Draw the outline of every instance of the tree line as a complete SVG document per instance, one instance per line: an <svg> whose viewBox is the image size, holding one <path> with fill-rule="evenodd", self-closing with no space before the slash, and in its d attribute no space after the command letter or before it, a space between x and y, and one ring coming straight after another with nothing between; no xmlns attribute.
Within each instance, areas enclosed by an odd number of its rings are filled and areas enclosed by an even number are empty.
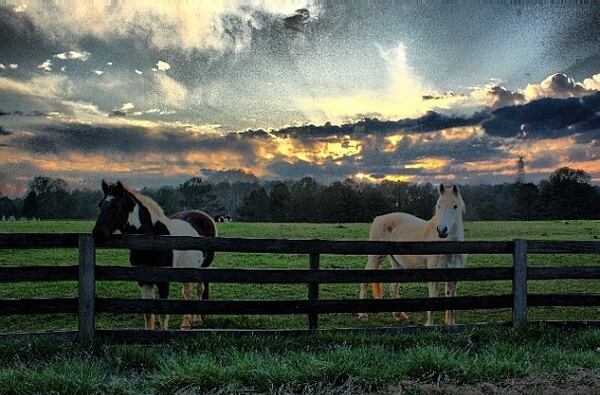
<svg viewBox="0 0 600 395"><path fill-rule="evenodd" d="M351 179L324 185L309 177L287 181L245 181L209 183L198 177L193 177L178 186L163 186L159 188L144 188L141 192L155 199L168 214L187 209L201 209L213 215L220 214L231 215L236 221L265 222L368 222L378 215L394 211L407 212L423 218L430 218L437 196L436 186L428 183L384 182L377 184L357 182ZM564 167L557 170L539 184L518 182L493 185L461 185L461 191L467 206L466 220L535 220L558 219L600 219L600 188L591 184L591 176L584 171ZM44 219L95 219L102 194L99 190L70 189L64 180L39 176L32 179L27 192L22 198L11 199L0 194L0 217L20 217Z"/></svg>

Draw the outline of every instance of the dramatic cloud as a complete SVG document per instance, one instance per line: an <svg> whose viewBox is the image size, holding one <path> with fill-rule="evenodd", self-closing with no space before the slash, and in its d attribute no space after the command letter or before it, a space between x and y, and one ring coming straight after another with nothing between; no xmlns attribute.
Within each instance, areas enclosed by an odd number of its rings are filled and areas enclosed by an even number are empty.
<svg viewBox="0 0 600 395"><path fill-rule="evenodd" d="M170 69L171 68L170 64L161 60L160 60L156 63L156 67L158 71L166 71Z"/></svg>
<svg viewBox="0 0 600 395"><path fill-rule="evenodd" d="M524 93L527 100L531 100L543 97L564 98L585 96L594 93L593 88L591 82L589 88L584 84L576 81L566 75L561 73L557 73L548 77L539 84L530 84L525 88Z"/></svg>
<svg viewBox="0 0 600 395"><path fill-rule="evenodd" d="M80 52L71 50L70 51L59 53L53 56L55 57L55 58L63 60L75 60L84 62L88 60L91 54L89 52L83 51Z"/></svg>
<svg viewBox="0 0 600 395"><path fill-rule="evenodd" d="M593 95L576 98L561 99L553 98L538 99L523 105L519 105L500 108L492 112L493 117L482 124L485 131L490 135L502 137L513 137L517 136L531 139L554 138L597 130L600 120L600 116L596 113L600 112L600 92Z"/></svg>
<svg viewBox="0 0 600 395"><path fill-rule="evenodd" d="M24 11L47 35L59 37L67 34L74 37L92 36L105 40L128 38L133 31L144 32L152 45L158 48L200 48L221 49L231 47L238 51L249 43L253 30L262 28L254 13L260 11L284 15L289 15L303 3L297 2L263 1L254 3L243 1L219 2L202 0L191 2L161 2L149 1L121 2L108 8L104 2L56 2L50 6L43 2L30 3ZM235 42L231 43L228 39L234 31L236 36Z"/></svg>
<svg viewBox="0 0 600 395"><path fill-rule="evenodd" d="M519 92L515 92L499 85L489 85L481 89L477 89L472 92L472 96L486 106L493 108L497 108L512 105L524 103L526 100L525 95Z"/></svg>
<svg viewBox="0 0 600 395"><path fill-rule="evenodd" d="M48 72L52 71L52 62L50 59L46 59L44 62L37 66L37 68Z"/></svg>
<svg viewBox="0 0 600 395"><path fill-rule="evenodd" d="M299 139L319 137L341 137L347 135L365 134L366 133L382 135L396 134L400 132L427 132L455 127L476 125L488 116L484 113L477 113L470 117L448 116L431 111L421 117L415 118L409 118L397 121L383 121L376 119L367 119L355 122L343 124L339 126L328 123L322 126L309 125L305 126L283 128L273 133L279 136L283 136L294 137Z"/></svg>
<svg viewBox="0 0 600 395"><path fill-rule="evenodd" d="M427 87L409 64L405 44L399 43L396 47L387 48L376 46L378 54L381 59L386 70L386 89L382 91L362 90L355 93L341 96L311 97L301 97L297 99L297 106L310 113L312 118L338 122L360 118L362 114L377 114L382 117L387 118L413 117L421 115L432 107L429 94L433 90ZM458 99L455 95L439 96L434 104L435 108L444 108Z"/></svg>

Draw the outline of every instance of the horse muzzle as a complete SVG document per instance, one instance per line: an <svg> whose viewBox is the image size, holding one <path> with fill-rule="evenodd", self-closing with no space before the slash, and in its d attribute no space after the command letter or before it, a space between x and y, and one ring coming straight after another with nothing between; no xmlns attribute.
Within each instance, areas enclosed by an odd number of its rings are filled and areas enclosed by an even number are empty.
<svg viewBox="0 0 600 395"><path fill-rule="evenodd" d="M441 229L439 228L437 228L438 236L443 239L447 238L449 234L448 229L449 228L445 227Z"/></svg>
<svg viewBox="0 0 600 395"><path fill-rule="evenodd" d="M95 242L99 242L102 243L107 241L110 235L110 232L104 229L99 228L95 227L92 231L92 236Z"/></svg>

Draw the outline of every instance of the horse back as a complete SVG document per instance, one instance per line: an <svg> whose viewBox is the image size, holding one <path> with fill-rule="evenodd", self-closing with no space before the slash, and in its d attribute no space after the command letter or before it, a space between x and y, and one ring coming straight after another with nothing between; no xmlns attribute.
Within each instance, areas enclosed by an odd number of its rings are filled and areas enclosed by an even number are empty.
<svg viewBox="0 0 600 395"><path fill-rule="evenodd" d="M217 234L216 224L211 216L204 212L199 210L187 210L170 215L169 219L174 220L181 220L187 222L195 229L199 236L210 237L215 237ZM204 252L204 259L202 263L202 267L208 267L212 262L214 258L214 252L210 251Z"/></svg>
<svg viewBox="0 0 600 395"><path fill-rule="evenodd" d="M395 212L376 217L371 224L369 238L370 240L387 241L416 241L423 240L423 234L426 229L427 221L407 213Z"/></svg>

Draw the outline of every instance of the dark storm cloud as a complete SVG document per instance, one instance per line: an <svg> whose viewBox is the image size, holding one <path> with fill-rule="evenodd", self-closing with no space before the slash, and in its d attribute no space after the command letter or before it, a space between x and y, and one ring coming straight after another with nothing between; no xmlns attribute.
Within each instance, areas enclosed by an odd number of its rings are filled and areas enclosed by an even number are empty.
<svg viewBox="0 0 600 395"><path fill-rule="evenodd" d="M24 112L20 110L13 111L9 112L4 112L0 109L0 117L5 116L23 116L28 117L26 116L35 117L39 117L46 116L49 114L46 112L38 111L36 110L28 112Z"/></svg>
<svg viewBox="0 0 600 395"><path fill-rule="evenodd" d="M299 139L309 139L313 138L364 134L385 135L397 134L401 132L409 133L430 132L454 127L469 126L478 124L488 116L484 113L475 113L470 117L450 116L431 111L426 114L418 118L411 118L394 121L384 121L376 119L366 119L352 123L343 124L339 126L328 123L322 126L311 125L295 127L287 127L274 132L273 134L279 136L291 137Z"/></svg>
<svg viewBox="0 0 600 395"><path fill-rule="evenodd" d="M11 63L17 63L21 65L35 65L39 58L47 55L45 54L61 52L63 47L57 42L52 40L38 28L27 14L21 12L17 13L10 7L0 7L0 58L10 60ZM23 70L22 66L19 70Z"/></svg>
<svg viewBox="0 0 600 395"><path fill-rule="evenodd" d="M538 99L522 105L503 107L492 112L493 118L483 121L482 125L487 134L500 137L519 137L535 139L556 138L574 134L590 132L598 129L600 120L596 114L600 109L600 91L598 93L580 98L569 98L565 99L549 98Z"/></svg>
<svg viewBox="0 0 600 395"><path fill-rule="evenodd" d="M298 31L302 31L305 26L310 22L311 18L310 13L308 9L303 8L295 11L295 13L291 16L284 18L284 24L285 28Z"/></svg>
<svg viewBox="0 0 600 395"><path fill-rule="evenodd" d="M453 97L458 96L465 96L461 94L457 94L453 92L446 92L442 94L432 94L424 95L422 96L422 100L426 101L431 100L439 100Z"/></svg>
<svg viewBox="0 0 600 395"><path fill-rule="evenodd" d="M442 139L423 141L402 141L398 146L393 156L399 160L408 161L416 160L425 157L439 156L440 157L452 158L460 162L500 159L506 156L506 152L501 149L503 144L501 140L485 136L468 139L452 141Z"/></svg>
<svg viewBox="0 0 600 395"><path fill-rule="evenodd" d="M60 124L56 125L45 126L31 134L16 134L13 141L21 148L36 153L47 153L58 154L64 152L102 153L119 153L134 156L148 152L165 153L176 153L187 152L191 150L208 152L218 150L229 150L242 153L250 162L254 156L253 151L252 136L239 133L232 133L224 135L203 135L173 128L164 128L157 130L151 130L143 127L131 126L93 126L85 124Z"/></svg>
<svg viewBox="0 0 600 395"><path fill-rule="evenodd" d="M591 132L575 136L575 140L577 143L584 144L590 144L595 147L600 147L600 125L597 129Z"/></svg>

